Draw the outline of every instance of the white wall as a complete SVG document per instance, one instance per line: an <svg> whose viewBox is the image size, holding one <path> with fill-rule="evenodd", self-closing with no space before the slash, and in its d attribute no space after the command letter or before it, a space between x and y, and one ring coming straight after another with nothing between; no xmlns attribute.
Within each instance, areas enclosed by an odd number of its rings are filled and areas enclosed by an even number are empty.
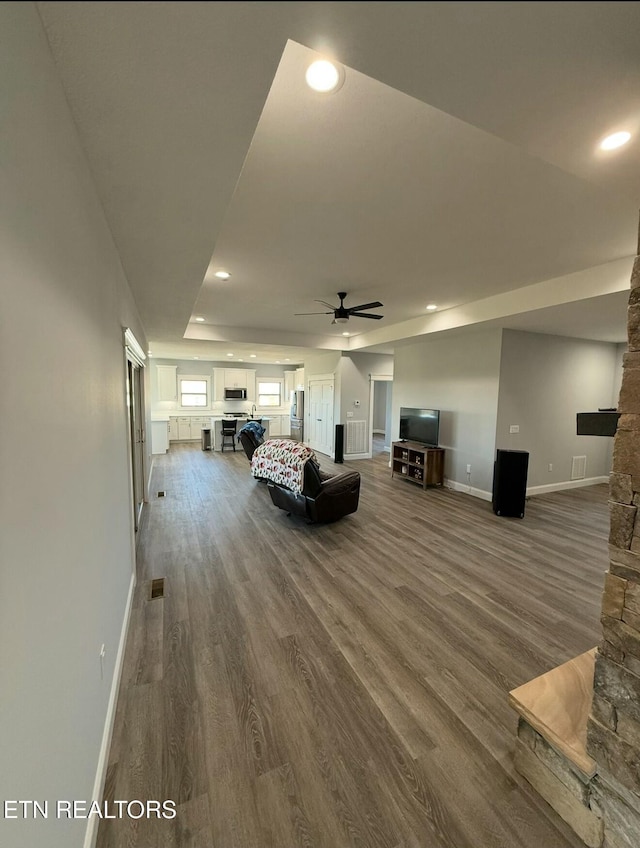
<svg viewBox="0 0 640 848"><path fill-rule="evenodd" d="M508 330L503 335L496 441L497 448L529 451L528 489L570 481L572 456L587 455L587 479L609 475L612 438L576 435L576 413L592 411L614 405L617 400L612 403L620 360L618 346L614 344ZM519 425L519 434L509 434L510 425Z"/></svg>
<svg viewBox="0 0 640 848"><path fill-rule="evenodd" d="M133 569L132 534L122 324L130 326L142 344L147 345L71 119L35 6L30 3L0 3L3 68L0 76L2 189L0 193L0 276L4 292L0 312L1 409L0 478L0 666L2 670L0 795L1 799L91 799L119 638ZM86 822L0 820L0 844L14 848L71 848L82 845ZM106 644L105 674L101 680L99 647Z"/></svg>
<svg viewBox="0 0 640 848"><path fill-rule="evenodd" d="M445 448L445 479L483 493L490 493L492 485L500 367L501 329L471 334L462 334L434 340L423 340L395 347L391 441L398 439L400 407L436 408L440 410L440 446ZM467 476L466 465L471 464L471 474Z"/></svg>

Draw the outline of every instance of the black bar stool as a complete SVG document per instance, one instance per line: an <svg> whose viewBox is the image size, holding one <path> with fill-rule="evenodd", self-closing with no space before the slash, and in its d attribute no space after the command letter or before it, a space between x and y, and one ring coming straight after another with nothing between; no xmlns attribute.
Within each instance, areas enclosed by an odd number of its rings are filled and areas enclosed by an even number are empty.
<svg viewBox="0 0 640 848"><path fill-rule="evenodd" d="M226 439L230 439L232 447L235 453L235 438L237 426L237 419L223 419L221 423L222 428L221 431L222 438L221 445L221 451L223 451L226 443Z"/></svg>

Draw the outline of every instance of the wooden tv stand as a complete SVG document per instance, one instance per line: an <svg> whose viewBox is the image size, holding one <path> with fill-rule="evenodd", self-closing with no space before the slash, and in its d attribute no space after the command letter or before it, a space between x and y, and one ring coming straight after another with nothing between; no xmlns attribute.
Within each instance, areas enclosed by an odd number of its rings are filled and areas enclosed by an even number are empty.
<svg viewBox="0 0 640 848"><path fill-rule="evenodd" d="M421 485L424 490L430 485L442 486L444 475L444 449L437 447L428 447L419 443L407 441L397 441L392 443L391 452L391 461L392 477L398 475Z"/></svg>

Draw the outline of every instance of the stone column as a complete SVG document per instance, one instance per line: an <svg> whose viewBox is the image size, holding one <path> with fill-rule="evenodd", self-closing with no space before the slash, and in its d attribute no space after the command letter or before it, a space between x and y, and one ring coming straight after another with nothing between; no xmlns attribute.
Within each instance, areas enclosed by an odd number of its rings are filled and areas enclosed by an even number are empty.
<svg viewBox="0 0 640 848"><path fill-rule="evenodd" d="M613 468L610 478L610 566L606 575L601 617L602 635L596 658L593 701L588 724L587 749L598 765L598 782L605 829L605 845L617 846L640 845L640 518L637 513L640 502L640 255L634 261L628 310L628 351L624 357L624 368L618 410L621 414L614 443Z"/></svg>

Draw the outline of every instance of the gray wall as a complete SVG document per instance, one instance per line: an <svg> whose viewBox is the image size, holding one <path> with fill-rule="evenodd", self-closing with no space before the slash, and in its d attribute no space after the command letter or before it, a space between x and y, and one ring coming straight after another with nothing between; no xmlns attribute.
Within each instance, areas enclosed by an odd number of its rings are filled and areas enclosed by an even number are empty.
<svg viewBox="0 0 640 848"><path fill-rule="evenodd" d="M556 336L505 330L503 335L497 425L496 448L530 451L528 488L570 481L572 456L587 455L587 478L609 475L612 438L576 436L576 413L611 406L620 361L618 345ZM509 434L509 425L519 425L519 434ZM550 463L554 470L547 471Z"/></svg>
<svg viewBox="0 0 640 848"><path fill-rule="evenodd" d="M348 411L353 413L353 420L365 420L369 426L370 408L370 375L393 375L393 356L389 355L360 353L343 353L340 365L341 379L340 383L341 405L340 423L346 423ZM356 400L360 400L360 406L355 405Z"/></svg>
<svg viewBox="0 0 640 848"><path fill-rule="evenodd" d="M2 669L0 798L6 799L91 799L128 592L134 569L122 326L129 325L145 348L146 341L68 109L34 3L4 3L0 5L3 65L0 77L2 189L0 193L0 273L3 283L0 336L2 438L0 442L0 665ZM0 816L0 844L14 848L74 848L82 845L87 821L6 820ZM106 644L104 680L100 673L99 648Z"/></svg>
<svg viewBox="0 0 640 848"><path fill-rule="evenodd" d="M500 367L501 330L491 330L467 335L463 334L435 340L423 340L396 347L394 358L392 441L398 438L400 407L436 408L441 410L440 427L440 446L445 448L445 476L448 480L484 492L490 492L492 484ZM471 465L470 476L466 471L467 464Z"/></svg>

